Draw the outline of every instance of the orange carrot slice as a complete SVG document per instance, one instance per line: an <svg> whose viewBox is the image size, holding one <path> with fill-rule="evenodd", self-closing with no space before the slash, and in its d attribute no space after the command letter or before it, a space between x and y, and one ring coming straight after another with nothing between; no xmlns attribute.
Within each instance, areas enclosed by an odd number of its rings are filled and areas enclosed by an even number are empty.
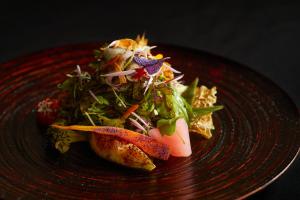
<svg viewBox="0 0 300 200"><path fill-rule="evenodd" d="M140 148L146 153L155 158L166 160L168 159L170 154L170 150L168 146L165 144L159 142L153 138L133 131L126 129L116 127L106 126L84 126L80 125L62 126L53 124L52 127L65 130L69 130L86 131L91 132L97 134L107 135L111 135L116 136L129 142L135 145Z"/></svg>
<svg viewBox="0 0 300 200"><path fill-rule="evenodd" d="M124 114L123 113L122 119L127 119L130 115L131 113L138 109L139 105L137 104L132 105Z"/></svg>

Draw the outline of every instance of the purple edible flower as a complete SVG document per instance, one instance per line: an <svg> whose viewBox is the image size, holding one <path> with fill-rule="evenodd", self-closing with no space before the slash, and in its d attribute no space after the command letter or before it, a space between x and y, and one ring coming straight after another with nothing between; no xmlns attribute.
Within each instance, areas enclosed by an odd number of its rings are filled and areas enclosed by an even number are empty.
<svg viewBox="0 0 300 200"><path fill-rule="evenodd" d="M169 59L169 57L163 58L164 59L160 59L154 60L156 59L151 60L149 59L136 56L134 56L134 60L138 65L143 66L150 76L158 72L160 69L162 65L165 60Z"/></svg>
<svg viewBox="0 0 300 200"><path fill-rule="evenodd" d="M145 69L148 73L150 75L152 75L158 72L160 69L163 63L163 60L159 60L156 64L150 66L146 66Z"/></svg>
<svg viewBox="0 0 300 200"><path fill-rule="evenodd" d="M137 56L134 56L134 60L138 65L146 67L147 66L149 66L157 64L159 60L149 60L149 59Z"/></svg>

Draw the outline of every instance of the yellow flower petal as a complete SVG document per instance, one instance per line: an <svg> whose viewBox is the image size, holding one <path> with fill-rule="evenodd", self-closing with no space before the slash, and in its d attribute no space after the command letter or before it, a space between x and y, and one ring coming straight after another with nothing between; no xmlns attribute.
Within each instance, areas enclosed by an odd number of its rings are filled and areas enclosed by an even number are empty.
<svg viewBox="0 0 300 200"><path fill-rule="evenodd" d="M138 35L135 40L137 44L138 48L139 47L147 46L148 42L148 39L145 38L145 34L141 35L143 36Z"/></svg>
<svg viewBox="0 0 300 200"><path fill-rule="evenodd" d="M163 54L158 54L154 56L153 55L154 59L162 59L163 58Z"/></svg>

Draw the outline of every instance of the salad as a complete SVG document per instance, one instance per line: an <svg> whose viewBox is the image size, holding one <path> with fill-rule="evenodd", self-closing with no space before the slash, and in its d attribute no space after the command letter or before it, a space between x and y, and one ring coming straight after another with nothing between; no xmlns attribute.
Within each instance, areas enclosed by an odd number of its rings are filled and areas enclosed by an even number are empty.
<svg viewBox="0 0 300 200"><path fill-rule="evenodd" d="M100 157L125 166L151 171L156 167L154 163L155 159L166 160L171 156L182 157L187 157L192 154L190 142L189 132L197 133L208 139L212 136L213 127L212 112L222 109L221 105L215 105L217 99L215 86L210 89L205 86L198 86L198 77L189 86L182 83L183 74L177 70L169 63L170 58L160 54L152 55L151 50L157 46L148 46L148 40L142 35L134 39L124 39L116 40L94 51L95 62L90 63L86 70L77 64L75 70L66 75L66 79L58 85L59 93L56 98L48 97L37 104L37 119L39 123L48 126L47 133L55 149L62 153L66 153L75 142L89 142L92 149Z"/></svg>

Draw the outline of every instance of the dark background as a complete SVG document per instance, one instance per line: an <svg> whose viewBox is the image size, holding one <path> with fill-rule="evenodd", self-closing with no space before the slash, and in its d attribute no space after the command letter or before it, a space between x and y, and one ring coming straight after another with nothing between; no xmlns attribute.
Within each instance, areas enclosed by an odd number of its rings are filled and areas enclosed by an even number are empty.
<svg viewBox="0 0 300 200"><path fill-rule="evenodd" d="M66 44L95 41L112 40L125 37L134 37L138 34L145 32L150 41L173 44L190 47L207 51L227 57L249 66L272 80L285 91L299 107L300 103L300 72L299 68L300 46L300 4L292 1L277 2L273 1L261 1L257 4L253 1L185 1L170 2L162 1L108 1L86 1L79 3L72 1L66 1L46 3L42 1L33 3L28 1L18 2L9 1L0 5L0 63L19 56L43 49ZM257 194L253 195L250 199L295 199L300 196L299 186L300 182L300 164L299 159L275 182Z"/></svg>

